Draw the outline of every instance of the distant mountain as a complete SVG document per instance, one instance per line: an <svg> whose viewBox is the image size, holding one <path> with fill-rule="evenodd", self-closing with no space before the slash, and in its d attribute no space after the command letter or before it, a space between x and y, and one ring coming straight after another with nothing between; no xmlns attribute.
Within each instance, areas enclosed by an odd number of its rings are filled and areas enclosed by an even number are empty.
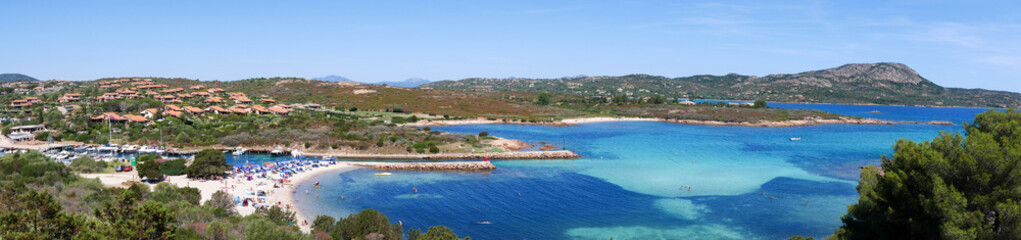
<svg viewBox="0 0 1021 240"><path fill-rule="evenodd" d="M403 81L388 81L373 83L366 83L369 84L374 84L381 85L385 84L389 86L394 86L408 88L413 88L417 87L421 85L430 83L431 81L426 79L420 78L410 78Z"/></svg>
<svg viewBox="0 0 1021 240"><path fill-rule="evenodd" d="M29 76L21 74L15 73L3 73L5 74L0 74L0 82L7 83L5 82L26 81L39 81L39 80Z"/></svg>
<svg viewBox="0 0 1021 240"><path fill-rule="evenodd" d="M331 82L338 82L353 81L349 79L342 76L334 75L329 75L329 76L314 78L311 79L316 80Z"/></svg>
<svg viewBox="0 0 1021 240"><path fill-rule="evenodd" d="M720 76L702 75L674 78L642 74L548 79L530 79L518 78L510 79L472 78L455 81L440 81L422 85L430 88L483 91L545 91L553 93L570 94L594 97L608 97L617 95L640 96L660 95L670 97L705 99L718 99L763 100L779 102L832 103L845 104L883 104L906 105L996 107L1021 107L1021 93L975 89L945 88L929 81L907 66L899 63L875 63L871 64L848 64L835 68L791 74L773 74L762 77L733 74Z"/></svg>

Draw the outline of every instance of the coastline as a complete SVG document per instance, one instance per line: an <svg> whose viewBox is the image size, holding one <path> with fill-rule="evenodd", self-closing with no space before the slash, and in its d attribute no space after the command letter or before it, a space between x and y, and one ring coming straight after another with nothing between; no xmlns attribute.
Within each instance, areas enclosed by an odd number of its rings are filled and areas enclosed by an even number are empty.
<svg viewBox="0 0 1021 240"><path fill-rule="evenodd" d="M420 122L405 124L403 126L415 127L438 126L468 125L481 124L515 124L526 125L563 126L574 126L580 124L606 122L662 122L682 124L697 125L732 126L761 127L787 127L810 126L825 124L855 124L878 125L919 124L946 125L953 125L953 123L944 121L914 122L916 121L894 121L862 118L864 119L852 118L828 119L812 119L780 121L738 122L708 121L710 120L688 120L657 118L631 117L591 117L587 118L579 118L565 119L554 122L539 122L535 123L527 122L517 122L497 120L490 120L481 118L473 120L448 120Z"/></svg>
<svg viewBox="0 0 1021 240"><path fill-rule="evenodd" d="M201 203L207 202L216 191L224 191L234 197L251 197L242 191L254 191L262 190L266 192L265 201L260 204L267 205L276 205L295 214L295 223L303 232L311 232L310 225L317 216L305 215L300 208L300 203L296 202L294 195L300 193L302 183L313 179L322 174L338 174L362 168L368 168L388 170L448 171L489 171L496 168L489 162L474 161L468 162L427 162L405 163L379 162L345 162L339 161L334 165L310 169L304 172L296 173L289 178L289 183L280 184L278 188L268 187L274 185L275 181L264 178L254 178L250 182L240 175L222 180L204 180L189 179L184 176L172 176L163 181L179 187L192 187L198 189L201 197ZM129 172L109 173L77 174L83 178L97 179L104 185L110 187L127 188L126 182L132 182L149 185L150 189L157 185L139 182L136 170ZM251 206L243 207L235 204L235 210L240 216L245 216L255 213L255 207ZM309 225L303 225L302 221L307 221Z"/></svg>
<svg viewBox="0 0 1021 240"><path fill-rule="evenodd" d="M280 201L284 204L292 206L291 210L295 213L295 218L296 224L303 232L311 232L310 226L313 221L316 216L309 218L303 214L298 204L294 200L294 194L297 194L299 190L299 185L303 182L312 179L317 176L327 173L341 173L351 171L361 167L351 165L347 163L339 162L337 164L323 168L317 168L309 172L297 174L291 178L291 182L285 185L283 193L275 193L271 195L281 194L283 196L278 196ZM306 220L310 225L302 225L302 220Z"/></svg>

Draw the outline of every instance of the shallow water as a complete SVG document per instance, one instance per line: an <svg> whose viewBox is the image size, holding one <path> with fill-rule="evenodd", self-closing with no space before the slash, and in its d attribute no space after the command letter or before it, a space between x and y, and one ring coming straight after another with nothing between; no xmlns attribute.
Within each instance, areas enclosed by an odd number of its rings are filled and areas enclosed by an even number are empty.
<svg viewBox="0 0 1021 240"><path fill-rule="evenodd" d="M440 131L471 133L486 131L493 135L534 143L544 141L578 153L585 158L574 160L534 160L496 161L497 170L487 173L450 173L395 171L391 177L375 177L376 170L363 169L339 174L325 174L318 177L326 184L324 188L306 195L301 191L311 183L303 183L295 197L307 217L326 213L339 218L368 207L379 210L408 227L424 229L431 225L445 225L461 235L468 235L475 239L666 239L776 239L797 235L823 237L831 234L840 224L839 218L857 197L856 189L859 167L879 163L880 154L892 154L891 146L901 137L920 142L935 137L941 131L958 132L961 126L913 125L831 125L779 128L686 125L652 122L612 122L563 127L509 125L478 125L433 127ZM971 109L828 105L809 106L843 114L869 114L867 109L878 109L889 117L879 119L923 121L938 120L963 122L984 109ZM792 137L801 137L803 141L788 141Z"/></svg>

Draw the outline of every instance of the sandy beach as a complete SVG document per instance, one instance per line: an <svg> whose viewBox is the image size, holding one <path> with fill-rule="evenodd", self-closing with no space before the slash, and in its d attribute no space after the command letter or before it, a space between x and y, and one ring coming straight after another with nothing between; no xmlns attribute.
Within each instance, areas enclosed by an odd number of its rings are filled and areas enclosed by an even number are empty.
<svg viewBox="0 0 1021 240"><path fill-rule="evenodd" d="M244 176L238 176L219 181L209 180L205 181L188 179L184 176L171 176L165 181L180 187L191 187L199 189L203 203L209 200L215 191L223 191L234 196L243 198L252 196L244 193L245 190L256 192L261 189L267 192L263 204L278 205L282 208L295 212L297 225L305 232L310 232L310 226L301 224L304 220L311 224L315 216L305 216L297 210L293 200L293 193L297 191L297 187L301 182L309 180L321 174L328 173L335 173L348 171L358 168L347 163L339 162L337 164L311 169L307 171L294 174L290 179L291 183L278 184L278 188L273 188L274 181L266 178L254 178L250 181L246 180ZM130 172L85 174L79 174L85 178L98 178L105 186L126 188L125 182L138 181L137 171ZM250 206L244 207L236 204L235 208L240 215L244 216L254 213L257 208ZM151 188L156 184L148 184Z"/></svg>

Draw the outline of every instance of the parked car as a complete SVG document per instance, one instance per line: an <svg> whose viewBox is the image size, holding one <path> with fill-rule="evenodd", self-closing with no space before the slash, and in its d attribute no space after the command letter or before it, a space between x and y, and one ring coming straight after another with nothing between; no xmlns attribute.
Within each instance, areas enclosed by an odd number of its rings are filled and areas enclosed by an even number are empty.
<svg viewBox="0 0 1021 240"><path fill-rule="evenodd" d="M125 165L124 167L123 165L123 170L124 172L128 172L132 171L132 169L133 167L129 165Z"/></svg>
<svg viewBox="0 0 1021 240"><path fill-rule="evenodd" d="M125 166L121 165L117 165L115 168L115 172L120 172L124 171L123 168Z"/></svg>

